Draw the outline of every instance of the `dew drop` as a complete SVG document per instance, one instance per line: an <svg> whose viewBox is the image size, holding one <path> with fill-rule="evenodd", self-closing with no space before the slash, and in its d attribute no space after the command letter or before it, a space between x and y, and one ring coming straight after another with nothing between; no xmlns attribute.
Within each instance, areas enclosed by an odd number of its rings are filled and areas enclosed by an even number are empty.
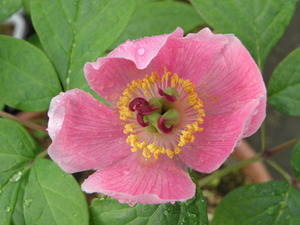
<svg viewBox="0 0 300 225"><path fill-rule="evenodd" d="M273 208L269 208L267 211L268 214L273 215L275 212L275 208L271 207Z"/></svg>
<svg viewBox="0 0 300 225"><path fill-rule="evenodd" d="M10 179L10 182L15 182L19 181L22 175L22 172L17 172L17 173L13 175Z"/></svg>
<svg viewBox="0 0 300 225"><path fill-rule="evenodd" d="M170 211L168 210L164 210L163 214L164 212L164 216L165 214L166 216L170 214Z"/></svg>
<svg viewBox="0 0 300 225"><path fill-rule="evenodd" d="M187 214L189 218L193 218L192 219L197 217L197 215L189 212Z"/></svg>
<svg viewBox="0 0 300 225"><path fill-rule="evenodd" d="M34 200L30 199L27 199L25 200L23 205L25 206L23 207L28 207L32 202Z"/></svg>
<svg viewBox="0 0 300 225"><path fill-rule="evenodd" d="M286 209L288 206L287 202L282 202L281 205L281 209Z"/></svg>
<svg viewBox="0 0 300 225"><path fill-rule="evenodd" d="M5 209L5 210L8 214L11 210L11 207L7 206Z"/></svg>
<svg viewBox="0 0 300 225"><path fill-rule="evenodd" d="M126 202L129 206L133 207L137 202L135 201L129 201L131 202Z"/></svg>
<svg viewBox="0 0 300 225"><path fill-rule="evenodd" d="M141 56L143 56L145 53L145 49L143 48L139 48L138 50L138 54Z"/></svg>

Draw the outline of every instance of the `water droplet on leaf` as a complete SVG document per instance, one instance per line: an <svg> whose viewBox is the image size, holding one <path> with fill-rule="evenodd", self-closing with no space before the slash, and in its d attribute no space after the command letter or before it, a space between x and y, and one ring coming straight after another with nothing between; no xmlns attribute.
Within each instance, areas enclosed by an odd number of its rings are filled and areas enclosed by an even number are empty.
<svg viewBox="0 0 300 225"><path fill-rule="evenodd" d="M22 172L17 172L17 173L13 175L10 179L10 182L15 182L19 181L22 175Z"/></svg>
<svg viewBox="0 0 300 225"><path fill-rule="evenodd" d="M188 217L193 219L194 218L198 217L197 216L197 215L193 213L187 212Z"/></svg>
<svg viewBox="0 0 300 225"><path fill-rule="evenodd" d="M5 209L5 210L8 214L11 210L11 207L7 206Z"/></svg>
<svg viewBox="0 0 300 225"><path fill-rule="evenodd" d="M163 214L164 212L164 216L165 214L166 216L170 214L170 211L168 210L164 210Z"/></svg>
<svg viewBox="0 0 300 225"><path fill-rule="evenodd" d="M24 207L28 207L32 202L34 200L30 199L26 199L24 202Z"/></svg>
<svg viewBox="0 0 300 225"><path fill-rule="evenodd" d="M273 215L275 212L275 208L271 207L273 208L269 208L267 211L268 214Z"/></svg>

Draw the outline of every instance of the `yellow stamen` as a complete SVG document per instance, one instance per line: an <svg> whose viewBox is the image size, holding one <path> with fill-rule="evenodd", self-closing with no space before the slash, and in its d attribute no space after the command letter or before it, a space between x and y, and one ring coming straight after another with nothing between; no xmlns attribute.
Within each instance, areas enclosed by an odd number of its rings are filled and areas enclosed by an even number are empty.
<svg viewBox="0 0 300 225"><path fill-rule="evenodd" d="M131 151L134 152L140 150L145 158L153 158L158 159L160 154L167 154L171 159L182 151L181 148L187 144L193 142L195 139L194 133L203 131L203 127L200 127L203 122L203 118L205 117L204 106L195 89L195 85L192 84L190 80L181 79L176 73L173 74L166 69L165 68L164 73L160 78L158 74L154 72L150 75L146 75L145 78L132 81L123 92L117 104L120 114L120 119L127 122L124 127L124 133L129 135L125 141L131 145ZM155 142L149 143L140 139L138 135L137 128L141 129L137 123L133 123L136 114L129 109L129 104L134 97L143 97L147 100L158 96L153 96L153 90L157 89L161 83L168 87L172 87L179 91L186 93L184 99L194 109L196 114L195 121L188 124L185 127L181 132L176 145L176 142L172 144L170 148L166 148L163 146L158 146ZM179 97L178 101L184 101ZM163 133L158 135L164 135ZM141 94L145 96L140 96Z"/></svg>

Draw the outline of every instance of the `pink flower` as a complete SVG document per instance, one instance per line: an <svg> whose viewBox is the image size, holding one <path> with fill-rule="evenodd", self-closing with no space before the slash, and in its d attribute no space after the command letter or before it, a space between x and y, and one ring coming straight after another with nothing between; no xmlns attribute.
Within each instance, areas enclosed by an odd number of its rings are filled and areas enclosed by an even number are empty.
<svg viewBox="0 0 300 225"><path fill-rule="evenodd" d="M226 159L241 139L255 133L265 116L266 98L266 90L259 70L249 53L237 38L232 35L214 34L207 28L195 34L189 34L183 38L183 30L179 28L170 34L149 37L134 41L128 41L115 49L106 57L100 58L95 62L86 64L84 69L86 78L92 89L110 103L111 107L104 105L89 94L77 89L68 91L59 95L52 100L49 112L49 132L52 142L48 150L51 157L65 172L72 173L87 170L96 170L96 172L87 178L82 185L82 189L87 192L99 192L117 198L121 202L154 204L187 200L195 195L195 186L187 172L187 167L205 173L209 173L217 169Z"/></svg>

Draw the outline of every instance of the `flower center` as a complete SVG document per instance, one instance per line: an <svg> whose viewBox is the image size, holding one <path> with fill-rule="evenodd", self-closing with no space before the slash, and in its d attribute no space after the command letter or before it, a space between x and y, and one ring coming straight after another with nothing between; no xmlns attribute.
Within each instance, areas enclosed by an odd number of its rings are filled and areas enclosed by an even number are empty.
<svg viewBox="0 0 300 225"><path fill-rule="evenodd" d="M133 153L141 149L144 158L149 158L154 157L156 160L160 154L167 154L171 159L176 154L180 154L182 146L194 141L194 133L204 130L200 126L203 122L205 115L202 102L194 90L194 86L190 81L179 78L178 74L173 74L165 70L164 74L160 77L157 73L153 72L150 76L146 75L144 79L135 80L128 84L117 104L120 114L120 119L126 122L123 133L128 134L127 143L131 144Z"/></svg>

